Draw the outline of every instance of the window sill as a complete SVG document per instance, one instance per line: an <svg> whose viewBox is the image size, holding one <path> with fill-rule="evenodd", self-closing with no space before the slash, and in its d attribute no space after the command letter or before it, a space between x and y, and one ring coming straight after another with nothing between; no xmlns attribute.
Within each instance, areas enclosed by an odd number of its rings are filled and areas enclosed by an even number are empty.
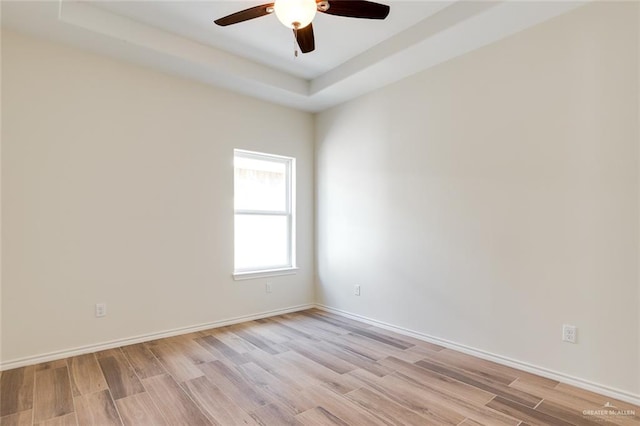
<svg viewBox="0 0 640 426"><path fill-rule="evenodd" d="M233 277L235 281L242 280L247 280L268 277L297 274L298 269L297 267L292 267L288 268L274 269L265 270L242 272L237 272L233 273Z"/></svg>

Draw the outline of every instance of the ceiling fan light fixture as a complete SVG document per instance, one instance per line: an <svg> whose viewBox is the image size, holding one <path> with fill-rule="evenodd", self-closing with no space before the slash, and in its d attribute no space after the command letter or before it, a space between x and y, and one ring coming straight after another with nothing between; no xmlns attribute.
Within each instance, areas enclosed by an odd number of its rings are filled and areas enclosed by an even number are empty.
<svg viewBox="0 0 640 426"><path fill-rule="evenodd" d="M282 24L289 28L296 29L302 29L309 25L313 20L317 11L317 5L315 0L276 0L274 7L276 15Z"/></svg>

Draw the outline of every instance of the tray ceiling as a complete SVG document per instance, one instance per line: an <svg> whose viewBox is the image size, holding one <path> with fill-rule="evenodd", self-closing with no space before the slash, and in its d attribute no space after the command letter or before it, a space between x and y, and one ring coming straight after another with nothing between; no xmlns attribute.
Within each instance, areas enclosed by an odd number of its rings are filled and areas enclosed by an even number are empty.
<svg viewBox="0 0 640 426"><path fill-rule="evenodd" d="M47 1L2 1L2 26L69 44L285 105L309 111L319 111L503 38L580 6L585 2L466 1L381 1L391 6L391 13L385 21L354 19L318 14L314 22L316 51L295 58L293 34L272 15L227 27L217 27L212 20L261 3L242 1L100 1L82 2L63 0L59 2Z"/></svg>

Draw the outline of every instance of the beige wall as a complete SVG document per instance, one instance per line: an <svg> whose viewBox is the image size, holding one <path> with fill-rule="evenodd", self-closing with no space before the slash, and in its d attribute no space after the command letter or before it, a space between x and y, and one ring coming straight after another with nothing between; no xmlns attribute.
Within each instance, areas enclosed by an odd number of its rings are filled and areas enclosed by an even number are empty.
<svg viewBox="0 0 640 426"><path fill-rule="evenodd" d="M2 312L3 362L53 351L309 303L313 302L313 116L76 50L6 32L2 39L2 225L3 229ZM273 278L273 294L265 294L264 279L233 282L233 160L234 147L297 157L298 185L298 275ZM94 303L107 302L108 317L94 318Z"/></svg>
<svg viewBox="0 0 640 426"><path fill-rule="evenodd" d="M318 115L316 126L316 152L318 299L323 304L636 394L640 392L638 252L639 197L638 124L638 4L598 2ZM576 345L561 342L562 323L577 325L579 341ZM353 296L353 285L362 285L362 297Z"/></svg>

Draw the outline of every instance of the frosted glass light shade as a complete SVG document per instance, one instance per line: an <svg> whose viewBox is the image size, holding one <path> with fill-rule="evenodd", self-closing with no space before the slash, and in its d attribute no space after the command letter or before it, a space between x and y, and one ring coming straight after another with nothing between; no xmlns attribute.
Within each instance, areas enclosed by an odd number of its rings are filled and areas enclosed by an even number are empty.
<svg viewBox="0 0 640 426"><path fill-rule="evenodd" d="M314 18L317 11L316 0L276 0L274 8L276 15L282 24L289 28L294 28L301 29L309 25Z"/></svg>

